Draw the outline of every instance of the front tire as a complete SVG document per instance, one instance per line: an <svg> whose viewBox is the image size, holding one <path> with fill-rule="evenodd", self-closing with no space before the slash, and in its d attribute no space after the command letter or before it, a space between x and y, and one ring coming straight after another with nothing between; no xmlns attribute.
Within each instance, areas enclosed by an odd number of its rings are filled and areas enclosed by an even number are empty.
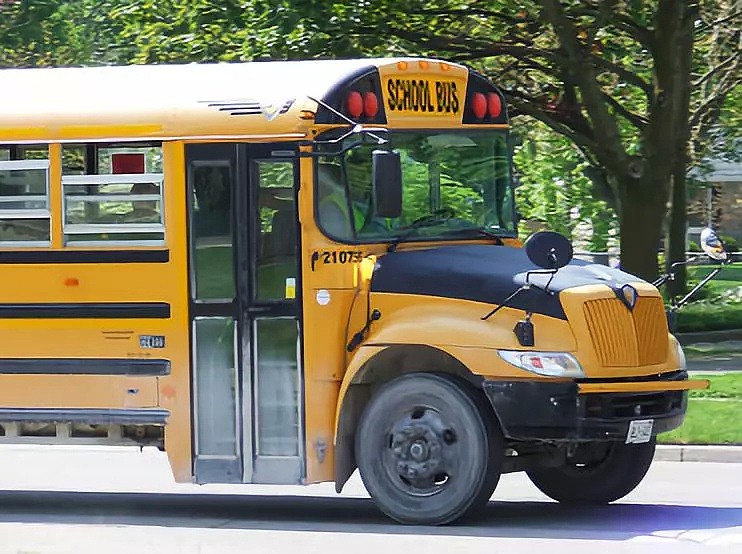
<svg viewBox="0 0 742 554"><path fill-rule="evenodd" d="M382 386L366 407L356 434L355 455L364 485L381 510L390 517L402 523L436 525L446 524L472 513L485 505L491 496L499 479L504 449L502 436L487 403L469 383L446 375L415 373L402 376Z"/></svg>
<svg viewBox="0 0 742 554"><path fill-rule="evenodd" d="M606 504L622 498L636 488L648 471L654 456L656 441L654 437L650 442L642 444L624 444L617 441L580 445L574 456L563 465L556 467L528 471L528 476L537 488L549 497L562 503L575 504Z"/></svg>

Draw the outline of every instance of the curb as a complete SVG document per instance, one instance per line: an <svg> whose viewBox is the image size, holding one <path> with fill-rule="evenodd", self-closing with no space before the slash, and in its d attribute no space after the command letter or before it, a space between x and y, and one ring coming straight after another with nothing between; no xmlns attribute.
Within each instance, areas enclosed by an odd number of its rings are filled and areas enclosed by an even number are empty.
<svg viewBox="0 0 742 554"><path fill-rule="evenodd" d="M731 329L727 330L712 331L700 332L677 333L675 335L679 342L684 346L689 344L707 342L711 343L735 340L742 340L742 329Z"/></svg>
<svg viewBox="0 0 742 554"><path fill-rule="evenodd" d="M654 458L654 461L687 462L705 462L728 463L742 463L742 446L702 445L657 445Z"/></svg>

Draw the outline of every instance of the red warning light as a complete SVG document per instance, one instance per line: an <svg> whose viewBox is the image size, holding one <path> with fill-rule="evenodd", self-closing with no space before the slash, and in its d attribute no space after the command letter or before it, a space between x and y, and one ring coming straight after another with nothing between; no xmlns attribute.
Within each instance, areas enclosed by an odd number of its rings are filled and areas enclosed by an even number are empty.
<svg viewBox="0 0 742 554"><path fill-rule="evenodd" d="M363 98L364 102L364 113L366 117L370 118L374 118L378 114L379 108L379 103L378 98L376 94L372 92L365 93Z"/></svg>
<svg viewBox="0 0 742 554"><path fill-rule="evenodd" d="M351 91L348 95L346 102L348 114L354 118L359 118L362 114L364 110L364 101L362 96L359 92L355 91Z"/></svg>
<svg viewBox="0 0 742 554"><path fill-rule="evenodd" d="M497 93L490 92L487 96L488 111L491 118L497 118L501 114L502 110L502 102L500 97Z"/></svg>
<svg viewBox="0 0 742 554"><path fill-rule="evenodd" d="M472 98L471 107L473 114L476 119L482 119L486 115L487 107L487 99L484 94L478 92L473 94Z"/></svg>

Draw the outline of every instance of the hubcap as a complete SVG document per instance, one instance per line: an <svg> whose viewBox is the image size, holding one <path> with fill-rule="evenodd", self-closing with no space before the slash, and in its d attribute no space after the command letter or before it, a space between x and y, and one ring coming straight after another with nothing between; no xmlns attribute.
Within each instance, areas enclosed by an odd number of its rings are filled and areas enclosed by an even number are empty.
<svg viewBox="0 0 742 554"><path fill-rule="evenodd" d="M409 493L420 495L434 494L443 488L450 478L455 464L451 461L456 459L457 439L455 431L447 424L439 413L431 409L417 408L409 415L398 420L392 428L389 441L389 453L387 457L387 470L396 477L395 481Z"/></svg>

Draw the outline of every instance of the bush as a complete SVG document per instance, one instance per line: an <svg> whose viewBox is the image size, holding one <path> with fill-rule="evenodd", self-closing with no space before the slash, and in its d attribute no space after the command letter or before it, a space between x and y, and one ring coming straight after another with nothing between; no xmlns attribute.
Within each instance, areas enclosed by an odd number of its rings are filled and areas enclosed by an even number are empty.
<svg viewBox="0 0 742 554"><path fill-rule="evenodd" d="M677 332L700 332L733 329L742 329L742 304L735 302L726 303L717 301L713 302L700 301L688 305L680 309L677 314Z"/></svg>

